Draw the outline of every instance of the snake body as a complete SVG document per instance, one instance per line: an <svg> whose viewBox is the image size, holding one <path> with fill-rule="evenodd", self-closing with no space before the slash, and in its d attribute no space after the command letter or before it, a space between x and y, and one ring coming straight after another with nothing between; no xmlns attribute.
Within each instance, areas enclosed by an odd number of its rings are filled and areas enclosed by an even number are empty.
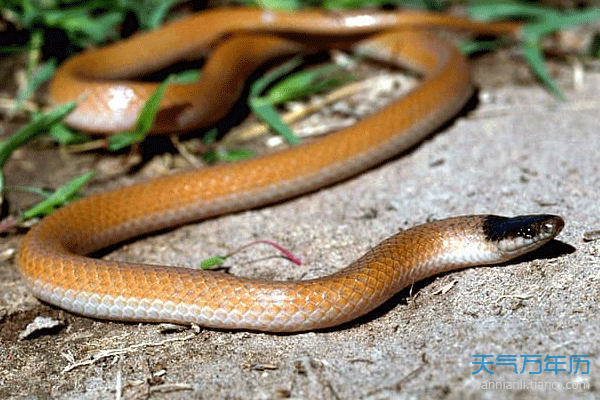
<svg viewBox="0 0 600 400"><path fill-rule="evenodd" d="M214 50L205 66L201 84L173 86L162 103L155 132L190 129L211 123L225 114L248 72L268 59L315 47L352 47L363 54L383 61L410 65L424 76L418 89L374 115L345 130L288 150L245 162L176 174L83 198L51 214L30 230L23 242L16 261L27 284L38 298L81 315L117 320L191 323L218 328L289 332L333 327L369 312L409 284L444 271L475 265L502 262L542 245L558 234L564 224L560 217L544 215L510 219L492 216L466 216L418 226L387 239L349 266L332 275L308 281L268 282L191 269L91 259L85 255L134 237L227 213L278 202L338 182L383 162L420 141L459 110L471 94L468 65L459 52L431 34L401 28L404 20L410 26L433 22L439 17L426 14L421 21L412 14L384 13L325 14L312 12L287 14L242 10L231 10L208 13L172 24L158 31L134 37L124 43L77 55L60 69L51 86L51 95L57 102L86 96L69 121L73 125L98 133L131 127L140 105L155 85L121 80L126 76L142 74L174 61L190 57L190 52ZM494 33L511 32L515 26L499 24L484 28ZM455 21L449 25L472 27L473 22Z"/></svg>

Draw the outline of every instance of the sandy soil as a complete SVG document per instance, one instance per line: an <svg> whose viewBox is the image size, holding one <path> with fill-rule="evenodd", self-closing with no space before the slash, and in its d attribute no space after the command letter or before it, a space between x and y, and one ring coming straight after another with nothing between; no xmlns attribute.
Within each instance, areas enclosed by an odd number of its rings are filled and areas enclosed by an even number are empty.
<svg viewBox="0 0 600 400"><path fill-rule="evenodd" d="M497 267L473 268L432 278L400 293L396 298L358 323L336 330L288 335L204 330L164 331L154 324L129 324L90 320L41 304L27 292L10 259L0 263L0 398L110 399L122 392L124 398L299 399L530 399L599 398L600 381L600 320L597 316L600 297L599 240L583 241L584 234L600 229L600 140L597 133L600 122L600 74L587 74L583 90L568 89L569 102L559 103L538 86L489 88L479 93L480 103L473 110L408 153L340 185L272 207L218 218L129 244L108 255L112 258L192 266L205 257L225 253L253 239L266 238L282 243L306 262L297 267L278 257L270 248L257 247L229 261L232 273L265 278L308 278L334 272L395 231L432 219L477 212L510 215L529 213L553 213L562 215L568 223L557 241L529 258ZM48 183L52 178L32 177L42 166L63 163L58 156L42 158L43 151L27 150L14 161L19 168L29 165L31 177ZM18 341L18 334L37 316L48 316L62 322L62 326L27 340ZM524 355L541 356L543 369L552 368L546 357L557 356L567 371L533 373L540 367L534 361L524 366ZM480 354L492 356L486 360L501 364L501 357L516 358L517 374L513 365L491 365L488 372L476 373ZM568 372L570 356L587 355L577 374ZM18 248L20 235L2 238L1 251ZM74 163L80 166L107 155L86 155ZM100 179L91 190L108 185Z"/></svg>

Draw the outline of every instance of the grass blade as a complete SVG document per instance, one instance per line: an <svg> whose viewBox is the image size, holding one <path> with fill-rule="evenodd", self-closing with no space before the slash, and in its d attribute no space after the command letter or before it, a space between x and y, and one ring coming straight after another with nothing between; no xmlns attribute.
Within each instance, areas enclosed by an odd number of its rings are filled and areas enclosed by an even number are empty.
<svg viewBox="0 0 600 400"><path fill-rule="evenodd" d="M56 190L47 198L21 214L21 219L23 220L46 215L52 212L57 208L73 200L76 196L77 191L86 183L87 183L95 173L91 171L74 179Z"/></svg>
<svg viewBox="0 0 600 400"><path fill-rule="evenodd" d="M174 78L171 76L164 80L150 96L144 105L138 117L135 128L133 131L126 132L114 135L109 138L108 145L109 150L116 151L133 144L142 142L145 138L152 127L155 117L160 105L161 100L167 87L170 85Z"/></svg>
<svg viewBox="0 0 600 400"><path fill-rule="evenodd" d="M2 145L0 148L0 168L2 168L12 152L27 142L38 136L47 132L53 124L61 120L73 110L76 106L76 102L69 102L47 112L39 114L34 117L33 121L21 128L6 141Z"/></svg>

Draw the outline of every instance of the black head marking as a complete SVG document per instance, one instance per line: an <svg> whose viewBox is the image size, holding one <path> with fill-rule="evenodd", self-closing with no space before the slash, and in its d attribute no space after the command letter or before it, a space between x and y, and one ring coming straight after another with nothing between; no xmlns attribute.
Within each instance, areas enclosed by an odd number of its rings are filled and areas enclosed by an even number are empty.
<svg viewBox="0 0 600 400"><path fill-rule="evenodd" d="M492 215L486 216L483 222L483 229L486 236L490 241L499 241L503 239L522 237L520 238L530 239L545 233L545 236L554 236L559 233L564 225L562 218L554 215L549 215L541 214L539 215L528 215L513 217L512 218Z"/></svg>

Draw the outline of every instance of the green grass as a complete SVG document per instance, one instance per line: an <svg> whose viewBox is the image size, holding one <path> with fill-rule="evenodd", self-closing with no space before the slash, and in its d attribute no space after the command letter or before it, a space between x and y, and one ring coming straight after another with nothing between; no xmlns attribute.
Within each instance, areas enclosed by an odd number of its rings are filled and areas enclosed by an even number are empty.
<svg viewBox="0 0 600 400"><path fill-rule="evenodd" d="M39 113L32 116L32 121L21 128L7 140L0 145L0 171L3 168L6 162L14 151L28 142L39 136L46 134L69 113L75 108L76 103L70 102L44 113ZM15 224L1 225L4 230L26 220L46 215L55 209L71 201L77 197L77 191L92 177L93 173L88 173L76 178L50 193L34 188L24 188L20 187L14 188L5 188L3 176L0 172L0 190L3 194L6 190L18 190L32 192L40 195L46 198L31 208L21 213L18 218L13 220Z"/></svg>
<svg viewBox="0 0 600 400"><path fill-rule="evenodd" d="M507 2L503 3L476 4L470 7L470 13L473 18L485 20L500 20L512 18L524 19L529 22L523 27L520 45L521 50L531 69L540 81L559 99L565 99L561 89L551 77L547 71L540 43L543 37L566 28L588 24L600 20L600 8L591 8L586 10L568 11L558 11L550 8L535 6L530 3Z"/></svg>
<svg viewBox="0 0 600 400"><path fill-rule="evenodd" d="M128 13L134 14L141 29L153 29L171 16L170 10L182 0L94 0L83 2L72 0L4 0L2 12L4 17L29 34L27 45L0 47L0 54L21 52L27 55L27 87L17 95L13 112L22 111L24 102L53 75L57 62L53 59L44 59L42 52L45 43L53 32L60 29L68 39L69 45L64 50L66 56L72 49L99 45L118 39L119 28ZM518 1L496 2L473 2L470 11L473 18L488 20L515 18L527 20L520 45L522 53L537 76L558 98L564 98L562 92L546 70L540 43L543 37L558 30L595 21L600 19L600 7L574 11L559 11ZM249 105L258 116L283 135L290 144L296 144L300 141L279 118L276 108L278 104L328 89L353 78L347 75L330 73L339 67L333 65L292 73L302 61L298 58L252 83ZM62 123L62 119L75 105L67 104L46 112L32 114L30 122L0 146L0 169L16 148L38 136L48 134L62 145L86 140L85 136L71 130ZM295 0L248 0L238 2L245 5L277 9L301 9L310 6L337 10L346 8L377 7L382 5L405 4L436 11L443 10L448 2L442 1L325 0L320 2ZM163 83L147 103L133 131L113 136L109 141L109 149L117 150L142 141L152 125L161 95L172 80L185 79L173 77ZM22 213L21 219L42 215L75 197L75 192L90 176L77 178L56 191L57 195L42 193L47 197L42 204ZM235 160L247 157L250 153L242 149L216 150L206 155L206 161ZM464 47L466 53L503 45L503 41L468 43ZM598 36L589 51L598 57L600 45ZM197 71L191 71L192 77L186 79L198 79ZM0 173L0 189L4 192L3 181Z"/></svg>
<svg viewBox="0 0 600 400"><path fill-rule="evenodd" d="M221 268L227 259L236 254L239 253L249 247L254 246L258 244L266 244L276 249L283 254L283 256L293 263L297 265L302 265L302 261L283 246L275 242L268 240L254 240L256 241L249 242L230 253L229 254L213 256L203 260L199 266L201 269L208 270L212 269Z"/></svg>

